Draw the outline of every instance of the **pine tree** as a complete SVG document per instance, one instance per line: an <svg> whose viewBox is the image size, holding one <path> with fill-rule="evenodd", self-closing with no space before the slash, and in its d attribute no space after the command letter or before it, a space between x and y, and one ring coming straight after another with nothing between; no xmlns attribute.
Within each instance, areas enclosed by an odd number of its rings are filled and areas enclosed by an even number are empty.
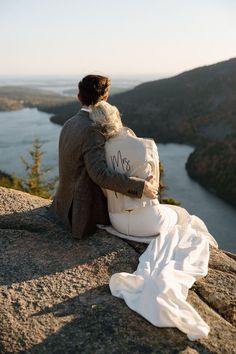
<svg viewBox="0 0 236 354"><path fill-rule="evenodd" d="M26 170L27 176L26 178L22 179L22 185L24 190L29 193L38 196L45 198L50 198L54 190L57 177L49 180L46 179L46 174L52 169L49 167L42 167L42 156L45 154L41 150L42 145L37 137L33 142L33 146L29 152L32 162L28 162L25 158L21 157L21 160L24 165Z"/></svg>

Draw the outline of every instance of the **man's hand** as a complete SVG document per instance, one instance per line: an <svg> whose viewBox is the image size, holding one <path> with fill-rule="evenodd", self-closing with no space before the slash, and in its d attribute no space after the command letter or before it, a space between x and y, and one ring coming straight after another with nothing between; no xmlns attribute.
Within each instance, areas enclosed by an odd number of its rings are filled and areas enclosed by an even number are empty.
<svg viewBox="0 0 236 354"><path fill-rule="evenodd" d="M158 185L153 180L153 176L149 176L146 180L144 186L143 195L151 199L156 199L158 195Z"/></svg>

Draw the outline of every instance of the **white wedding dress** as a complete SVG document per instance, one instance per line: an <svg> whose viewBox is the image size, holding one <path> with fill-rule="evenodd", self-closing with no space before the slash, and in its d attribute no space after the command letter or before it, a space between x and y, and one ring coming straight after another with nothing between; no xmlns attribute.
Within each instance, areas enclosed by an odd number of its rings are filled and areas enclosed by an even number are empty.
<svg viewBox="0 0 236 354"><path fill-rule="evenodd" d="M207 324L187 301L188 290L197 279L206 276L208 270L209 250L209 243L218 248L217 243L208 231L206 226L202 220L195 216L190 215L186 210L180 207L160 204L156 202L152 205L145 205L146 201L137 200L136 210L132 216L128 210L119 211L123 206L131 205L135 209L135 200L129 200L130 198L120 195L120 196L111 191L107 191L108 201L108 207L111 206L110 215L112 226L100 226L110 233L125 239L148 243L148 247L139 259L139 263L135 272L131 274L123 272L112 275L110 282L110 290L113 295L123 299L130 308L140 314L155 326L164 327L176 327L187 335L191 341L208 335L209 328ZM146 161L141 162L141 156L145 157L138 148L137 142L132 143L131 139L127 145L127 136L123 134L106 142L106 152L108 165L121 173L123 169L117 164L111 164L111 158L118 148L126 158L132 168L132 158L137 172L143 169L137 169L138 163L146 168ZM144 178L139 174L134 174L131 167L131 175ZM151 224L156 226L153 234L153 227L149 228ZM136 138L141 145L143 139ZM145 228L151 232L145 234ZM133 143L135 148L131 149ZM156 216L160 217L158 222ZM137 156L134 160L135 152ZM157 159L157 154L153 157ZM152 209L152 213L148 212Z"/></svg>

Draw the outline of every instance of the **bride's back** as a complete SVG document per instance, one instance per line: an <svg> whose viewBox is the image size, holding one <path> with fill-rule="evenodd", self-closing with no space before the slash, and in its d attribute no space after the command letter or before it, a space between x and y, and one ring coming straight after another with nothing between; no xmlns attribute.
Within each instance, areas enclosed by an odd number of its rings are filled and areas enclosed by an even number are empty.
<svg viewBox="0 0 236 354"><path fill-rule="evenodd" d="M105 145L106 159L108 166L115 171L126 174L130 176L146 179L148 176L152 175L155 181L159 184L159 161L157 148L154 140L150 139L138 138L127 128L123 127L123 128L118 135L108 140ZM131 198L124 195L108 190L107 189L108 205L109 212L119 212L123 210L133 209L148 205L156 205L159 201L156 199L152 200L143 196L141 199Z"/></svg>

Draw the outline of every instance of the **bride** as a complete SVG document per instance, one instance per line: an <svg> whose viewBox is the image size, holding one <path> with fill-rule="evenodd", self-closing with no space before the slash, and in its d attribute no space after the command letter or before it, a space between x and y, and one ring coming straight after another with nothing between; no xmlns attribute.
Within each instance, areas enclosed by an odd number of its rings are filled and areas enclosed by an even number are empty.
<svg viewBox="0 0 236 354"><path fill-rule="evenodd" d="M107 198L109 215L112 227L104 227L107 231L120 237L126 239L149 243L148 247L140 258L137 270L132 275L124 272L112 275L110 282L110 288L113 295L124 299L129 307L140 314L153 324L162 327L176 327L188 335L188 339L195 340L209 333L209 327L186 300L189 289L197 279L207 275L209 255L209 243L217 247L215 239L211 236L202 220L195 216L191 215L183 208L159 203L158 196L152 200L144 196L140 199L132 198L110 190L103 190ZM138 138L130 129L123 127L118 109L105 101L101 101L90 111L90 118L106 138L105 151L108 166L118 172L145 179L153 179L153 183L159 184L159 158L156 143L151 139Z"/></svg>

